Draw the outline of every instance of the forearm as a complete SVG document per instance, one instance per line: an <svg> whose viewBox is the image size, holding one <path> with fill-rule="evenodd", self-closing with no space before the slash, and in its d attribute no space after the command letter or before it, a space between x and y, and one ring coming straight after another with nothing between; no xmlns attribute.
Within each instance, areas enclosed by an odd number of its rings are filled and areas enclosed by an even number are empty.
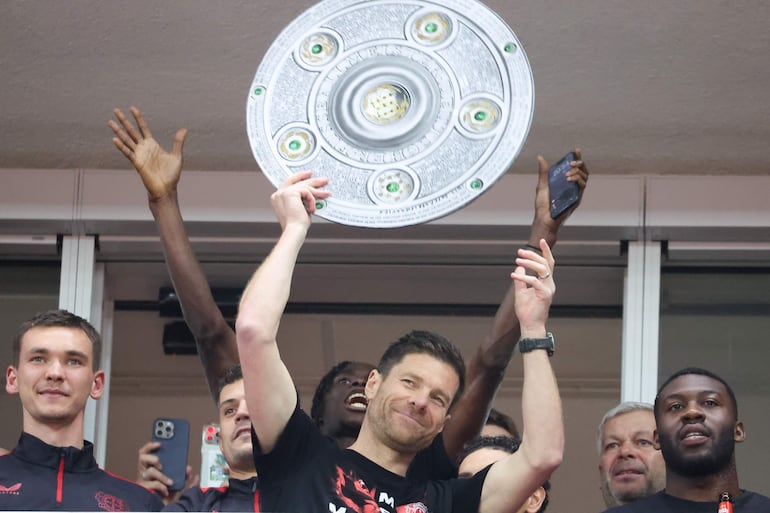
<svg viewBox="0 0 770 513"><path fill-rule="evenodd" d="M522 394L522 410L523 438L520 450L532 469L542 475L541 484L562 462L564 446L564 430L561 401L556 380L550 362L549 356L545 350L535 350L522 355L524 368L524 380Z"/></svg>
<svg viewBox="0 0 770 513"><path fill-rule="evenodd" d="M307 231L307 226L289 225L284 231L275 247L254 274L243 293L236 323L236 330L238 350L242 365L248 408L263 451L270 451L296 406L296 394L292 380L279 355L276 338L282 315L289 297L294 267Z"/></svg>
<svg viewBox="0 0 770 513"><path fill-rule="evenodd" d="M519 338L519 324L515 314L514 303L515 290L512 285L499 308L493 321L492 330L479 346L468 365L466 372L466 386L465 391L454 406L452 414L444 429L444 442L447 453L454 461L462 450L465 443L479 434L485 423L493 399L504 376L505 370L511 358L515 345Z"/></svg>
<svg viewBox="0 0 770 513"><path fill-rule="evenodd" d="M216 395L218 382L230 367L238 363L238 356L234 332L226 322L213 297L207 280L189 242L175 193L158 200L150 200L150 209L155 219L160 235L168 271L180 304L184 318L194 337L212 395Z"/></svg>
<svg viewBox="0 0 770 513"><path fill-rule="evenodd" d="M519 321L515 313L515 286L512 284L507 291L495 315L490 332L481 343L468 365L466 373L466 391L455 406L453 414L445 428L444 435L445 447L450 457L456 457L466 442L479 433L485 423L493 399L503 379L505 371L511 359L517 342L521 336ZM544 237L551 247L556 243L558 226L547 223L536 213L531 227L528 245L539 249L539 241Z"/></svg>
<svg viewBox="0 0 770 513"><path fill-rule="evenodd" d="M529 496L551 476L562 460L564 440L561 404L555 380L546 351L536 350L522 355L524 364L524 382L522 395L523 439L518 451L495 463L487 474L482 490L479 513L509 513L517 511ZM525 333L524 336L537 336Z"/></svg>

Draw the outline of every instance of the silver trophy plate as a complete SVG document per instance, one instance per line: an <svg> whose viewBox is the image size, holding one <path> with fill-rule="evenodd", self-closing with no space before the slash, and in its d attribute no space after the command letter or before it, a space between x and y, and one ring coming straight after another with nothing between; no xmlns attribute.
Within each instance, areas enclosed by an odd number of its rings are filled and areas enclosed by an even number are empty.
<svg viewBox="0 0 770 513"><path fill-rule="evenodd" d="M399 227L431 221L459 209L487 190L505 173L522 148L530 127L534 108L534 84L528 60L516 35L498 15L477 0L325 0L310 8L285 28L268 50L255 75L247 100L247 127L252 151L263 172L277 188L293 172L306 169L329 178L330 199L317 202L317 214L331 221L353 226L376 227Z"/></svg>

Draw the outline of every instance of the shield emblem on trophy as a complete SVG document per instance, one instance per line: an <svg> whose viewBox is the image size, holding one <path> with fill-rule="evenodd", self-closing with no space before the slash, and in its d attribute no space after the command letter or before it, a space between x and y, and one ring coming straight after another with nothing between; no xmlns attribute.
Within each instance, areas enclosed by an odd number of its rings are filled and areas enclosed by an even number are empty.
<svg viewBox="0 0 770 513"><path fill-rule="evenodd" d="M530 127L534 109L534 87L531 68L519 40L501 17L477 0L325 0L310 8L287 26L270 47L256 73L247 100L247 128L252 151L263 172L276 187L293 172L310 168L316 176L328 176L331 197L317 203L317 214L333 222L356 226L387 228L414 225L442 217L468 204L492 186L509 168L523 146Z"/></svg>

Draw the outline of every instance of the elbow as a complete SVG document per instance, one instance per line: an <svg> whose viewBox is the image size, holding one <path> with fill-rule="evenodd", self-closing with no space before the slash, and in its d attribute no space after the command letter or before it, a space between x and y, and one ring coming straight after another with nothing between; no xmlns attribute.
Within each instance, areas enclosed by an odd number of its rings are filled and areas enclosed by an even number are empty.
<svg viewBox="0 0 770 513"><path fill-rule="evenodd" d="M239 315L236 320L235 326L236 338L238 346L241 347L245 345L254 345L268 342L269 335L266 327L252 316L247 316Z"/></svg>
<svg viewBox="0 0 770 513"><path fill-rule="evenodd" d="M562 464L564 455L564 442L563 437L555 440L551 439L551 443L545 444L541 447L528 451L528 458L533 471L541 475L545 476L545 480Z"/></svg>

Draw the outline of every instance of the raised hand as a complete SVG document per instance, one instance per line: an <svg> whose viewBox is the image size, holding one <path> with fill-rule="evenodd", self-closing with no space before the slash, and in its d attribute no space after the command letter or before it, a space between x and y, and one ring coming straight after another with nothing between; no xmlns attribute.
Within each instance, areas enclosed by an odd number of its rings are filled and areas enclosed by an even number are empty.
<svg viewBox="0 0 770 513"><path fill-rule="evenodd" d="M510 275L515 281L515 310L521 326L522 337L528 337L532 335L527 332L544 330L545 324L556 287L553 275L555 262L549 247L545 240L541 238L540 245L541 255L534 251L520 248L516 259L517 269Z"/></svg>
<svg viewBox="0 0 770 513"><path fill-rule="evenodd" d="M182 152L187 129L182 128L178 130L175 136L171 152L164 150L152 136L151 132L142 114L136 107L132 106L130 111L136 122L136 128L120 109L116 108L113 112L120 124L112 120L108 120L108 125L116 135L112 140L115 145L134 166L141 177L151 201L156 201L175 194L182 167L183 157Z"/></svg>
<svg viewBox="0 0 770 513"><path fill-rule="evenodd" d="M582 153L579 148L574 148L576 160L571 162L571 168L566 175L568 181L577 183L579 187L579 198L576 204L556 219L551 218L549 206L550 202L549 193L548 164L542 156L538 156L538 172L539 176L535 199L535 214L532 229L533 233L538 239L544 237L550 246L555 243L556 233L561 225L577 208L582 200L583 193L587 184L589 172L583 160Z"/></svg>
<svg viewBox="0 0 770 513"><path fill-rule="evenodd" d="M312 171L301 171L292 175L283 182L280 188L271 195L271 202L276 215L283 229L292 224L298 224L306 227L310 225L311 216L316 210L316 200L330 197L330 192L319 189L328 183L328 178L322 177L312 177Z"/></svg>

